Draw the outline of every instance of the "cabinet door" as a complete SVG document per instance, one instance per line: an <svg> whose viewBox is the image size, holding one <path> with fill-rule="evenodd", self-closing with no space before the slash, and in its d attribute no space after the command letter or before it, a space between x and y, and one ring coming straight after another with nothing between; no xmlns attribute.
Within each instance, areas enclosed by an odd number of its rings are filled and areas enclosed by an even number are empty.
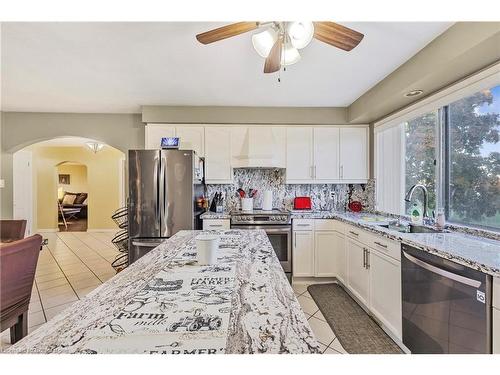
<svg viewBox="0 0 500 375"><path fill-rule="evenodd" d="M161 139L164 137L175 137L175 127L170 125L156 124L149 124L145 126L145 149L161 149Z"/></svg>
<svg viewBox="0 0 500 375"><path fill-rule="evenodd" d="M180 149L185 150L194 150L200 157L204 157L204 127L196 126L176 126L176 136L180 138Z"/></svg>
<svg viewBox="0 0 500 375"><path fill-rule="evenodd" d="M286 179L288 183L298 182L313 181L313 129L310 127L288 127L286 130Z"/></svg>
<svg viewBox="0 0 500 375"><path fill-rule="evenodd" d="M348 263L348 281L347 286L356 297L367 307L369 306L369 272L365 265L364 259L365 249L360 243L346 237L346 248Z"/></svg>
<svg viewBox="0 0 500 375"><path fill-rule="evenodd" d="M390 330L399 338L402 339L402 318L401 295L401 263L377 251L372 249L369 255L370 293L370 309L375 316Z"/></svg>
<svg viewBox="0 0 500 375"><path fill-rule="evenodd" d="M500 354L500 309L494 308L492 308L493 313L492 326L492 336L493 354Z"/></svg>
<svg viewBox="0 0 500 375"><path fill-rule="evenodd" d="M314 237L312 231L295 231L293 238L293 276L299 277L314 276Z"/></svg>
<svg viewBox="0 0 500 375"><path fill-rule="evenodd" d="M337 272L336 255L336 248L335 243L337 239L336 233L332 231L316 231L314 237L315 252L314 256L315 264L315 277L335 277Z"/></svg>
<svg viewBox="0 0 500 375"><path fill-rule="evenodd" d="M231 132L229 127L214 127L205 127L205 158L206 180L207 183L232 183L231 157Z"/></svg>
<svg viewBox="0 0 500 375"><path fill-rule="evenodd" d="M340 161L340 178L345 181L359 182L368 180L368 128L363 126L363 127L340 128L340 151L339 155Z"/></svg>
<svg viewBox="0 0 500 375"><path fill-rule="evenodd" d="M334 182L339 180L339 128L319 127L314 129L314 177L317 182Z"/></svg>
<svg viewBox="0 0 500 375"><path fill-rule="evenodd" d="M345 237L342 233L334 232L335 237L334 242L334 250L335 256L334 260L336 265L336 277L342 284L346 285L347 281L347 258L345 242Z"/></svg>

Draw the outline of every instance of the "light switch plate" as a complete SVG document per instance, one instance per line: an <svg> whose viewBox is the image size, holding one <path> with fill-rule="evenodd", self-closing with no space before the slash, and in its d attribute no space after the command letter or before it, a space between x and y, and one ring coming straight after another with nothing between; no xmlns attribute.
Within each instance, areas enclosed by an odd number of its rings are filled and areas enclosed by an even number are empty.
<svg viewBox="0 0 500 375"><path fill-rule="evenodd" d="M5 186L5 180L4 179L0 179L0 188L4 188Z"/></svg>

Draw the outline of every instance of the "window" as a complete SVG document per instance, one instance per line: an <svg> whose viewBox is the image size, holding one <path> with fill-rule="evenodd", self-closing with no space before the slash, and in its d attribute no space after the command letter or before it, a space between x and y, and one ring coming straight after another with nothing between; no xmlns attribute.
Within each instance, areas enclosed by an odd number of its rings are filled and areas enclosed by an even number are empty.
<svg viewBox="0 0 500 375"><path fill-rule="evenodd" d="M403 123L404 139L403 159L404 163L404 185L406 193L415 183L425 185L429 194L429 205L427 214L431 217L437 206L444 208L447 222L483 227L487 229L500 230L500 85L484 90L456 101L450 104ZM416 191L411 204L416 202L423 207L423 197ZM409 214L410 203L406 203L403 213Z"/></svg>
<svg viewBox="0 0 500 375"><path fill-rule="evenodd" d="M444 204L447 219L451 222L483 226L500 229L500 145L499 141L500 125L500 85L491 89L482 91L452 103L447 106L444 119L445 149Z"/></svg>
<svg viewBox="0 0 500 375"><path fill-rule="evenodd" d="M437 112L430 112L405 123L405 191L408 191L414 184L422 184L427 188L429 195L429 200L428 215L431 216L433 210L435 210L436 202L436 137L438 126L438 116ZM411 203L406 202L405 212L409 215L410 205L416 202L423 208L423 198L420 192L416 191Z"/></svg>

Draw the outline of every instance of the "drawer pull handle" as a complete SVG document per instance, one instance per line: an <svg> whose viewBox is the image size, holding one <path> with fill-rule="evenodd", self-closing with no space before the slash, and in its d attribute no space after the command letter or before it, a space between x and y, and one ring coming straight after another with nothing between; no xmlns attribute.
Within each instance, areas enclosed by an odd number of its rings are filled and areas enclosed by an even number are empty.
<svg viewBox="0 0 500 375"><path fill-rule="evenodd" d="M302 226L303 227L310 226L310 224L297 224L297 226Z"/></svg>
<svg viewBox="0 0 500 375"><path fill-rule="evenodd" d="M211 224L208 226L212 228L213 227L221 227L224 225L220 224Z"/></svg>
<svg viewBox="0 0 500 375"><path fill-rule="evenodd" d="M348 232L352 234L352 235L359 236L359 234L355 232L351 231Z"/></svg>
<svg viewBox="0 0 500 375"><path fill-rule="evenodd" d="M388 246L379 242L375 241L374 242L375 244L384 248L387 248Z"/></svg>

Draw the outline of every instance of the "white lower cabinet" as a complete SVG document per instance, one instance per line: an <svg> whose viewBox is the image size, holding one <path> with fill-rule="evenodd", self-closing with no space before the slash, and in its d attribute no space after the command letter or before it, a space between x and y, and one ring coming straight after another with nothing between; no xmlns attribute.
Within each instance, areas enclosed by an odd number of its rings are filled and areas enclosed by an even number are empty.
<svg viewBox="0 0 500 375"><path fill-rule="evenodd" d="M338 239L338 234L333 231L315 231L314 236L314 245L315 267L315 277L335 277L337 274L337 265L336 242Z"/></svg>
<svg viewBox="0 0 500 375"><path fill-rule="evenodd" d="M309 277L314 276L314 239L313 232L308 230L303 231L294 231L293 236L293 275L296 277Z"/></svg>
<svg viewBox="0 0 500 375"><path fill-rule="evenodd" d="M369 306L369 294L370 284L369 286L370 279L369 270L366 261L367 249L360 243L347 237L345 242L346 244L348 277L347 278L347 286L351 291L365 306Z"/></svg>
<svg viewBox="0 0 500 375"><path fill-rule="evenodd" d="M398 338L402 339L402 318L401 285L401 263L375 250L370 249L368 259L370 280L369 283L370 287L369 294L369 307L372 313L391 331L396 334Z"/></svg>
<svg viewBox="0 0 500 375"><path fill-rule="evenodd" d="M492 308L493 312L492 317L492 350L493 354L500 354L500 309L494 308Z"/></svg>

